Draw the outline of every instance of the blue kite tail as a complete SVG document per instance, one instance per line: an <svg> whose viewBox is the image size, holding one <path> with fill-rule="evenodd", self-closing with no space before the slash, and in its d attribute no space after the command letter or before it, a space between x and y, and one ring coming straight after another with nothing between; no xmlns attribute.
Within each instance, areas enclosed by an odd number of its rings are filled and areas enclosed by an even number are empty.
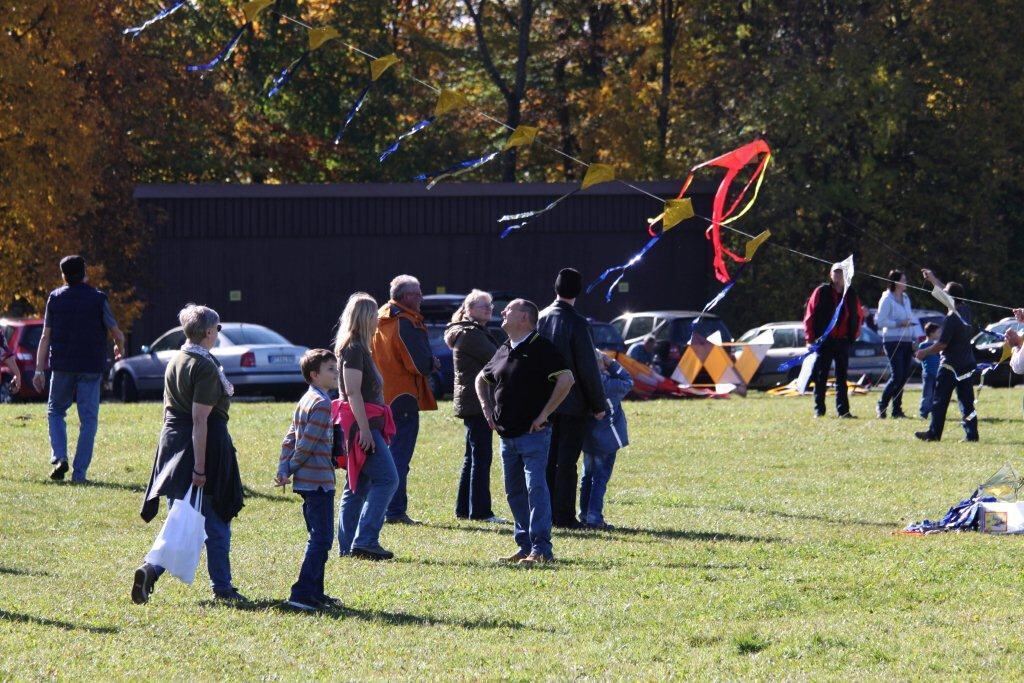
<svg viewBox="0 0 1024 683"><path fill-rule="evenodd" d="M173 5L163 9L157 14L140 25L135 27L127 28L123 30L123 35L130 35L134 38L151 25L164 19L183 7L187 4L187 0L181 0Z"/></svg>
<svg viewBox="0 0 1024 683"><path fill-rule="evenodd" d="M403 140L417 133L434 122L436 116L431 116L414 125L412 128L398 137L395 142L381 153L378 162L382 163L392 154L398 150Z"/></svg>
<svg viewBox="0 0 1024 683"><path fill-rule="evenodd" d="M334 140L335 145L339 144L343 137L349 125L355 117L361 108L368 94L372 87L372 81L362 91L358 96L355 102L348 113Z"/></svg>
<svg viewBox="0 0 1024 683"><path fill-rule="evenodd" d="M196 65L190 65L186 67L186 72L210 71L223 61L227 59L236 47L243 34L246 30L251 28L251 24L247 23L240 28L226 45L217 53L212 60L204 64Z"/></svg>
<svg viewBox="0 0 1024 683"><path fill-rule="evenodd" d="M614 288L622 278L627 270L637 263L641 261L643 257L660 239L662 235L658 235L650 238L643 248L633 256L624 264L606 269L597 279L588 285L587 290L588 294L611 275L617 272L619 273L618 277L614 280L605 297L605 302L610 302L612 297Z"/></svg>
<svg viewBox="0 0 1024 683"><path fill-rule="evenodd" d="M268 98L272 97L278 93L281 89L303 65L311 53L307 50L301 55L282 70L277 77L274 78L272 85L267 95Z"/></svg>

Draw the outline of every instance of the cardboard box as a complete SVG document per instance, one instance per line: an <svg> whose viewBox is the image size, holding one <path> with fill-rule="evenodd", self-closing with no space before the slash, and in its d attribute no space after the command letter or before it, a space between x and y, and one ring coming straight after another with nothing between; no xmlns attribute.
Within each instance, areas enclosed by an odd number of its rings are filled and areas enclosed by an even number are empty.
<svg viewBox="0 0 1024 683"><path fill-rule="evenodd" d="M1003 534L1011 534L1024 533L1024 503L988 502L981 502L979 506L979 530L984 533Z"/></svg>

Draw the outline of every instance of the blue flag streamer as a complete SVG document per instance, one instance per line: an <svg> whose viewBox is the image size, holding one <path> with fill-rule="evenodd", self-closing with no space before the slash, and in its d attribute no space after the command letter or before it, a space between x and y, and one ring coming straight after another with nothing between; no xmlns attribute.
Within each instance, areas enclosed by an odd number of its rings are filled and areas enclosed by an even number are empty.
<svg viewBox="0 0 1024 683"><path fill-rule="evenodd" d="M348 113L334 140L335 145L339 144L343 137L348 127L361 108L368 94L372 87L372 81L362 91L358 96L355 102Z"/></svg>
<svg viewBox="0 0 1024 683"><path fill-rule="evenodd" d="M157 14L140 25L136 27L127 28L122 31L124 35L131 35L136 37L143 31L151 25L164 19L183 7L187 4L187 0L181 0L173 5L163 9Z"/></svg>
<svg viewBox="0 0 1024 683"><path fill-rule="evenodd" d="M833 330L837 323L842 311L845 306L845 296L849 288L847 287L830 320L825 330L819 337L809 348L807 352L798 357L787 360L778 367L778 372L786 372L797 365L801 365L806 358L817 352Z"/></svg>
<svg viewBox="0 0 1024 683"><path fill-rule="evenodd" d="M691 323L691 336L704 315L705 315L723 301L736 283L738 279L747 266L749 262L745 262L736 271L730 281L710 300L706 304L700 313Z"/></svg>
<svg viewBox="0 0 1024 683"><path fill-rule="evenodd" d="M267 95L268 98L272 97L278 93L281 89L303 65L311 53L307 50L282 70L277 77L274 78L272 85Z"/></svg>
<svg viewBox="0 0 1024 683"><path fill-rule="evenodd" d="M542 209L515 214L505 215L498 219L499 223L514 221L522 221L519 223L508 226L504 229L500 235L501 240L505 238L514 231L521 229L533 218L549 211L556 207L559 203L579 192L582 188L577 188L572 191L558 198L550 203Z"/></svg>
<svg viewBox="0 0 1024 683"><path fill-rule="evenodd" d="M187 66L185 70L189 72L206 71L211 70L228 57L237 45L243 34L246 30L251 28L251 24L247 23L241 27L231 39L215 56L212 60L204 64Z"/></svg>
<svg viewBox="0 0 1024 683"><path fill-rule="evenodd" d="M588 294L598 285L615 272L620 272L609 288L605 298L606 302L610 302L615 287L624 276L626 271L641 260L644 255L660 240L661 234L653 237L645 244L643 248L632 257L624 264L607 269L593 282L588 286L587 291Z"/></svg>
<svg viewBox="0 0 1024 683"><path fill-rule="evenodd" d="M427 189L431 189L436 183L446 177L460 175L471 171L487 163L497 157L502 151L495 151L483 156L462 161L442 171L428 174L420 174L413 179L416 181L425 181L429 179L430 181L427 185Z"/></svg>
<svg viewBox="0 0 1024 683"><path fill-rule="evenodd" d="M397 138L394 143L382 152L379 158L379 162L382 163L392 154L399 149L401 142L405 139L417 133L434 122L437 117L431 116L414 125L411 129Z"/></svg>

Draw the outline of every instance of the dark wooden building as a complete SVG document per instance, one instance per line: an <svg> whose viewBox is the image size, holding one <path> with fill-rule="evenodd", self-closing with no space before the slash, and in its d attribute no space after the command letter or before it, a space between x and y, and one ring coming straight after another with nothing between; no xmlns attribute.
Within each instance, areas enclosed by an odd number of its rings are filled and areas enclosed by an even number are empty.
<svg viewBox="0 0 1024 683"><path fill-rule="evenodd" d="M148 305L130 335L132 352L175 324L179 308L189 301L213 306L225 320L265 324L303 345L326 346L346 299L353 291L365 290L381 301L387 300L389 279L406 272L419 278L425 293L463 293L472 288L519 291L543 307L553 298L552 287L557 270L568 265L579 269L588 283L607 267L624 262L647 242L646 219L661 212L657 200L617 183L603 183L573 197L502 241L497 217L542 207L575 186L568 184L485 184L451 183L426 190L422 184L280 185L150 185L137 187L135 197L152 232L151 260L140 293ZM610 304L604 303L604 288L582 296L577 307L586 314L607 321L624 311L663 308L700 309L714 288L704 221L692 219L672 230L626 277ZM679 181L639 184L646 191L666 199L678 193ZM693 204L698 214L709 215L711 186L697 186Z"/></svg>

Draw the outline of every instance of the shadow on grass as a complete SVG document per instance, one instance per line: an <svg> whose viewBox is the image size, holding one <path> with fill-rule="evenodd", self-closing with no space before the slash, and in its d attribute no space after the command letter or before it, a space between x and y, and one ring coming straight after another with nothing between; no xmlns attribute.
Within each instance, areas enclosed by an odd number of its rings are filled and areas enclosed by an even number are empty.
<svg viewBox="0 0 1024 683"><path fill-rule="evenodd" d="M47 572L38 570L30 570L8 567L0 565L0 575L24 576L39 577L47 577L51 575Z"/></svg>
<svg viewBox="0 0 1024 683"><path fill-rule="evenodd" d="M248 486L243 485L244 497L279 502L295 502L300 500L297 496L293 496L286 492L287 493L278 494L274 495L260 492Z"/></svg>
<svg viewBox="0 0 1024 683"><path fill-rule="evenodd" d="M57 628L64 630L78 630L101 634L111 634L120 632L120 628L109 626L94 626L79 624L33 616L19 613L10 612L6 610L0 609L0 620L6 620L19 623L32 624Z"/></svg>
<svg viewBox="0 0 1024 683"><path fill-rule="evenodd" d="M484 618L480 619L435 617L383 610L360 609L346 606L338 608L306 612L289 607L283 600L257 600L241 603L206 600L198 604L204 607L218 607L242 611L259 612L274 610L292 614L300 614L324 618L339 619L353 619L390 625L437 626L452 626L471 630L486 629L502 629L529 630L541 632L554 633L553 629L530 626L514 620Z"/></svg>
<svg viewBox="0 0 1024 683"><path fill-rule="evenodd" d="M592 530L569 532L574 536L583 537L604 538L622 536L649 536L671 540L740 542L747 543L772 543L781 541L778 537L728 533L729 532L713 532L678 529L656 529L632 528L617 526L612 529L606 530Z"/></svg>
<svg viewBox="0 0 1024 683"><path fill-rule="evenodd" d="M890 521L876 521L838 518L822 515L797 513L773 510L760 510L751 508L735 506L724 506L714 507L689 503L657 503L647 500L618 500L615 504L631 506L642 506L687 509L711 509L728 512L735 512L799 520L816 521L832 524L889 528L899 526L900 522Z"/></svg>
<svg viewBox="0 0 1024 683"><path fill-rule="evenodd" d="M58 486L65 486L107 489L125 491L135 493L144 493L146 490L146 486L141 484L132 484L94 480L89 480L85 482L74 482L63 480L50 482L48 479L48 482Z"/></svg>

